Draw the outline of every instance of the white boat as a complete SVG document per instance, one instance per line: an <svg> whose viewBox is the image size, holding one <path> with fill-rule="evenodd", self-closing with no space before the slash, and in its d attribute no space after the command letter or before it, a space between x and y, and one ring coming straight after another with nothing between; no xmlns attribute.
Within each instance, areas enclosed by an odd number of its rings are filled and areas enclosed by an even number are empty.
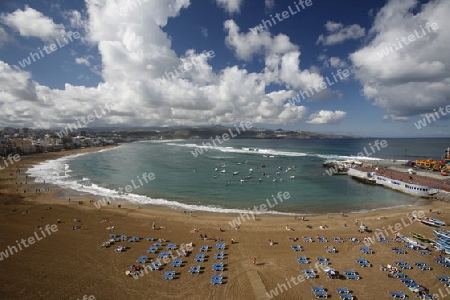
<svg viewBox="0 0 450 300"><path fill-rule="evenodd" d="M424 217L423 219L419 219L419 221L427 225L433 226L435 227L446 226L445 222L434 218L428 217Z"/></svg>
<svg viewBox="0 0 450 300"><path fill-rule="evenodd" d="M222 170L219 172L224 173L226 172L226 170Z"/></svg>
<svg viewBox="0 0 450 300"><path fill-rule="evenodd" d="M406 237L404 238L405 242L407 242L423 250L427 250L428 248L427 246L413 239L413 238Z"/></svg>
<svg viewBox="0 0 450 300"><path fill-rule="evenodd" d="M237 172L233 172L233 176L238 175L240 173L236 171Z"/></svg>
<svg viewBox="0 0 450 300"><path fill-rule="evenodd" d="M450 230L441 229L432 230L434 231L432 232L436 235L441 235L445 237L450 239Z"/></svg>

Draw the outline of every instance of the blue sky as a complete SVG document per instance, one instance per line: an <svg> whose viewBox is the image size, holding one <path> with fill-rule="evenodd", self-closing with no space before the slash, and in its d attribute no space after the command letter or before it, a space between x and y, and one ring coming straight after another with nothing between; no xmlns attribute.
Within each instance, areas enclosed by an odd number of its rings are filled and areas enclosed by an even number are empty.
<svg viewBox="0 0 450 300"><path fill-rule="evenodd" d="M85 127L112 126L230 125L242 121L250 121L258 127L277 128L369 136L406 137L448 136L449 119L445 109L450 102L450 33L444 30L449 24L450 2L444 0L422 1L410 0L344 1L212 0L21 1L6 1L0 3L0 126L44 128L60 128L90 114L109 103L114 103L113 108L89 123ZM273 17L277 20L262 30L257 26ZM423 119L434 110L438 111L433 118ZM301 98L297 95L309 90L309 96ZM345 71L348 76L332 77Z"/></svg>

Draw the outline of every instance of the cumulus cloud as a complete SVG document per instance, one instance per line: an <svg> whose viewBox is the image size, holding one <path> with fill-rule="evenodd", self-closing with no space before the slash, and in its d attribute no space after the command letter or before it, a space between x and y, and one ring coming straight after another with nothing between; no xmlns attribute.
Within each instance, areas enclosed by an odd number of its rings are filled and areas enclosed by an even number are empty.
<svg viewBox="0 0 450 300"><path fill-rule="evenodd" d="M328 35L320 35L317 41L317 44L329 45L333 45L341 43L347 40L358 39L365 36L365 29L360 26L361 25L356 24L345 26L341 23L337 23L332 21L328 21L325 25Z"/></svg>
<svg viewBox="0 0 450 300"><path fill-rule="evenodd" d="M20 35L24 37L36 37L41 39L47 41L60 37L64 32L64 27L62 24L58 24L54 23L52 19L44 15L40 12L26 5L24 10L17 9L17 10L9 14L1 14L0 19L3 23L7 25L13 29L19 32Z"/></svg>
<svg viewBox="0 0 450 300"><path fill-rule="evenodd" d="M450 25L450 2L443 0L434 0L422 5L414 0L401 1L390 1L376 14L374 22L369 34L372 38L361 48L350 54L350 59L354 67L354 74L363 87L362 91L365 97L373 101L375 105L388 111L385 120L396 121L404 121L412 116L431 112L441 106L445 107L450 101L450 52L446 50L450 39L450 33L447 29ZM414 40L405 44L402 39L408 41L409 35L413 35ZM436 29L432 30L431 24L435 24Z"/></svg>
<svg viewBox="0 0 450 300"><path fill-rule="evenodd" d="M230 124L243 120L265 124L285 124L298 122L306 118L307 108L287 102L300 89L324 80L317 69L300 69L300 50L284 35L273 36L264 32L252 40L248 34L241 34L234 21L227 21L225 27L229 30L226 38L229 46L241 59L262 58L266 67L259 72L251 72L243 67L232 65L216 70L212 68L211 62L215 57L206 58L204 54L213 49L188 49L179 56L173 49L171 39L164 30L169 18L178 17L189 5L189 0L149 1L134 9L129 8L125 13L119 14L128 0L118 1L87 1L86 17L75 12L69 14L70 23L86 30L80 30L89 47L98 49L98 57L101 61L101 76L104 81L95 86L89 87L66 84L60 89L53 89L34 81L31 74L0 61L0 85L2 92L0 123L28 127L63 127L76 121L76 117L85 117L113 100L116 105L113 110L89 126L100 126L130 124L137 126L153 126ZM192 61L197 61L189 70L184 70L162 82L157 79ZM74 63L92 66L92 57L76 55ZM268 92L268 87L273 84L279 85L281 90ZM246 49L245 42L250 40L252 45Z"/></svg>
<svg viewBox="0 0 450 300"><path fill-rule="evenodd" d="M216 0L217 5L218 5L226 11L226 12L231 13L239 13L240 11L241 6L243 2L243 0Z"/></svg>
<svg viewBox="0 0 450 300"><path fill-rule="evenodd" d="M280 34L276 36L272 36L270 32L266 31L262 32L259 34L254 34L249 31L246 33L241 33L238 25L232 20L228 20L224 22L224 27L228 34L225 41L228 47L234 50L237 58L244 60L251 60L255 55L264 54L284 54L289 52L298 50L298 46L291 43L289 37L283 34Z"/></svg>
<svg viewBox="0 0 450 300"><path fill-rule="evenodd" d="M335 111L319 110L321 111L311 114L308 118L307 123L314 124L337 124L345 117L347 113L343 111Z"/></svg>

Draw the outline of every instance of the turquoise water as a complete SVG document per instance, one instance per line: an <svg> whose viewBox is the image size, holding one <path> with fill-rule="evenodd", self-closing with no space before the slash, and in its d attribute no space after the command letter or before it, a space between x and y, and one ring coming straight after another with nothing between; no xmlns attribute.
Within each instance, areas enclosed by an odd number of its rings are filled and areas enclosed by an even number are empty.
<svg viewBox="0 0 450 300"><path fill-rule="evenodd" d="M375 139L350 140L230 140L213 149L199 148L205 140L150 141L127 144L109 150L66 158L40 165L29 172L38 180L45 180L62 186L103 196L121 197L138 204L156 204L191 210L197 209L224 212L235 212L265 203L279 192L288 192L291 196L271 209L276 213L298 213L307 214L363 211L409 205L413 205L417 199L413 197L383 188L360 183L344 175L328 176L320 164L327 159L344 158L362 152L370 155L366 158L402 159L414 159L418 157L440 158L450 143L450 139L386 139L387 147L378 149L374 146L372 151L369 144L374 144ZM155 178L147 183L142 179L143 173L153 173ZM119 194L115 191L128 185L131 187L128 194ZM196 149L203 149L204 153L195 157L192 153ZM90 185L81 185L88 181ZM239 172L235 177L232 172ZM219 171L225 169L225 174ZM286 172L289 167L293 169Z"/></svg>

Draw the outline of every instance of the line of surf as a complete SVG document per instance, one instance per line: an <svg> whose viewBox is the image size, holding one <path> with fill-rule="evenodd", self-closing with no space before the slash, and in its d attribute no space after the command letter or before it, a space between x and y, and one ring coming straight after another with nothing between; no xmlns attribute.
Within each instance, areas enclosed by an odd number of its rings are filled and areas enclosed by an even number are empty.
<svg viewBox="0 0 450 300"><path fill-rule="evenodd" d="M42 183L54 184L62 188L70 189L81 192L116 200L124 200L137 205L158 205L168 207L179 210L200 211L204 211L220 213L248 213L251 210L226 208L213 205L195 205L187 204L176 201L160 198L153 198L143 195L131 193L120 193L112 189L102 187L94 183L88 183L90 179L83 176L81 180L77 180L70 168L69 162L80 156L88 154L84 153L64 157L53 160L45 161L31 167L27 170L27 174L35 178L35 182ZM263 214L269 214L294 216L299 214L294 213L272 211L267 211Z"/></svg>

